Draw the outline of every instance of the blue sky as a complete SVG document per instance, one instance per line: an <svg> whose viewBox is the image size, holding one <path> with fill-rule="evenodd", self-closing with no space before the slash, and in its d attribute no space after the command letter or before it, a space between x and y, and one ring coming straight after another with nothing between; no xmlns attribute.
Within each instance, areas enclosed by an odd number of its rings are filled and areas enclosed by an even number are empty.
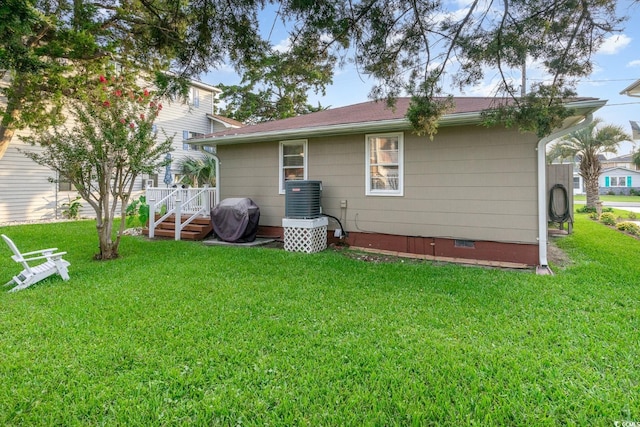
<svg viewBox="0 0 640 427"><path fill-rule="evenodd" d="M640 98L632 98L618 93L640 78L640 4L626 0L619 2L619 11L629 17L622 32L611 36L593 57L594 63L594 71L587 79L583 79L577 86L579 96L593 97L608 100L608 104L596 113L596 117L602 118L606 123L619 125L631 134L629 120L640 121ZM369 100L368 94L374 82L365 75L361 75L352 65L336 71L332 85L327 87L325 96L310 94L310 103L333 107L348 105ZM270 40L274 46L287 46L286 33L284 27L276 21L274 26L275 9L263 11L261 23L267 36L271 32ZM230 67L222 67L209 73L202 79L207 83L214 85L219 83L238 84L241 78ZM486 80L481 86L467 89L464 93L454 93L463 96L491 96L492 73L486 73ZM543 76L537 75L535 64L530 64L527 73L532 79ZM623 144L618 154L626 154L633 149L633 144ZM466 0L452 0L452 7L464 8Z"/></svg>

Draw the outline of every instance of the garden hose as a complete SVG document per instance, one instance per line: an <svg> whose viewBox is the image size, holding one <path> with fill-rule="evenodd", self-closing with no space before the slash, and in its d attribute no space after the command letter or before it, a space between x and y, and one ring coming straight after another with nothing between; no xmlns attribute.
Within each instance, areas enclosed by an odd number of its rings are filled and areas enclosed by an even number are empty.
<svg viewBox="0 0 640 427"><path fill-rule="evenodd" d="M549 217L551 221L560 223L564 222L568 222L571 218L570 206L569 201L568 194L567 190L565 186L561 184L556 184L551 188L549 198ZM556 205L555 194L558 190L561 192L564 198L564 209L562 213L558 213L556 209Z"/></svg>

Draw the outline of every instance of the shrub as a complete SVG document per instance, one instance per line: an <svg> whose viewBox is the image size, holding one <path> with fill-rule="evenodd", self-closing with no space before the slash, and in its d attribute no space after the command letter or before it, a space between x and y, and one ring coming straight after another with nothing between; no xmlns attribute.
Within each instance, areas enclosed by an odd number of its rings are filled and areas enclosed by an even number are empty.
<svg viewBox="0 0 640 427"><path fill-rule="evenodd" d="M593 207L589 207L585 205L581 206L576 209L576 212L581 213L595 213L596 211L597 210Z"/></svg>
<svg viewBox="0 0 640 427"><path fill-rule="evenodd" d="M628 219L632 220L636 220L637 218L637 214L635 212L631 211L630 211L628 215Z"/></svg>
<svg viewBox="0 0 640 427"><path fill-rule="evenodd" d="M600 221L606 225L608 225L612 226L616 224L616 218L614 214L610 212L604 212L600 217Z"/></svg>
<svg viewBox="0 0 640 427"><path fill-rule="evenodd" d="M585 205L582 206L577 208L576 211L578 213L595 213L597 208L593 207L589 207ZM602 212L612 212L614 208L608 207L602 207Z"/></svg>
<svg viewBox="0 0 640 427"><path fill-rule="evenodd" d="M640 236L640 226L639 226L633 222L627 221L623 222L621 222L616 225L616 227L618 230L626 232L636 236Z"/></svg>
<svg viewBox="0 0 640 427"><path fill-rule="evenodd" d="M126 208L127 221L127 225L132 226L139 225L145 227L149 218L149 207L146 201L146 196L140 196L138 200L133 200Z"/></svg>
<svg viewBox="0 0 640 427"><path fill-rule="evenodd" d="M62 204L63 209L62 214L65 218L77 220L80 216L80 210L82 207L82 203L79 201L83 199L79 196L75 197L72 201L69 196L69 201Z"/></svg>

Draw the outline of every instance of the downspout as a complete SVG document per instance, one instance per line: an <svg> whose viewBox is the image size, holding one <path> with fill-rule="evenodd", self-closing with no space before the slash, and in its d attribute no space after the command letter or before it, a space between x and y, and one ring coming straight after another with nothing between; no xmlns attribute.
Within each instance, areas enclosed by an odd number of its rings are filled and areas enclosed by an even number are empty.
<svg viewBox="0 0 640 427"><path fill-rule="evenodd" d="M590 125L593 119L592 113L585 115L585 119L576 125L549 135L538 142L537 150L538 164L538 219L539 235L538 239L539 247L539 264L536 269L536 273L542 275L549 274L553 274L548 265L547 253L548 237L547 212L546 199L546 146L549 142L562 137L570 133L581 129Z"/></svg>

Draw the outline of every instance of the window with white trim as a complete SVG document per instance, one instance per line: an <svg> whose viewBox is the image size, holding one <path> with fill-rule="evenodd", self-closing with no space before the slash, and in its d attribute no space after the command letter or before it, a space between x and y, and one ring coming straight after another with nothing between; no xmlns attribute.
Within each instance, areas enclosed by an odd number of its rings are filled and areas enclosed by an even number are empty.
<svg viewBox="0 0 640 427"><path fill-rule="evenodd" d="M403 133L388 133L384 134L370 134L365 136L366 142L366 184L365 182L366 195L399 196L403 196Z"/></svg>
<svg viewBox="0 0 640 427"><path fill-rule="evenodd" d="M204 135L203 133L184 130L183 133L183 150L186 151L200 151L200 146L194 144L190 144L186 141L193 138L203 137Z"/></svg>
<svg viewBox="0 0 640 427"><path fill-rule="evenodd" d="M307 140L296 140L294 141L281 141L279 145L279 193L284 195L285 189L285 182L291 180L307 180Z"/></svg>
<svg viewBox="0 0 640 427"><path fill-rule="evenodd" d="M189 97L188 101L191 106L195 107L199 107L200 103L199 89L194 87L193 86L189 92Z"/></svg>
<svg viewBox="0 0 640 427"><path fill-rule="evenodd" d="M620 176L616 177L617 176L607 177L609 176L605 177L605 187L630 187L631 185L631 177Z"/></svg>

